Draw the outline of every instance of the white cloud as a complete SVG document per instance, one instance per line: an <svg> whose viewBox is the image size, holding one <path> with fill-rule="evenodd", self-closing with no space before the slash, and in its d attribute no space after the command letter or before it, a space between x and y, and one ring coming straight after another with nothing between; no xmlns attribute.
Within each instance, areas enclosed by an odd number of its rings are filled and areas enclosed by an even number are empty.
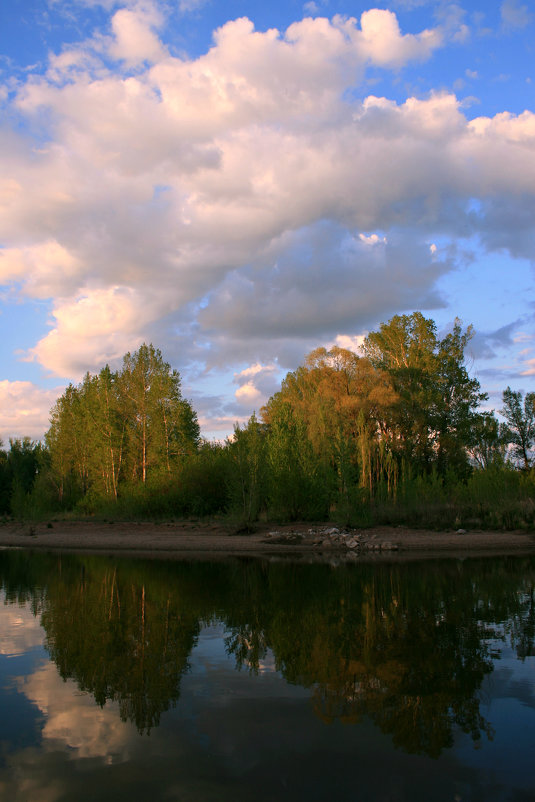
<svg viewBox="0 0 535 802"><path fill-rule="evenodd" d="M363 233L359 233L359 239L364 243L371 246L376 245L380 243L386 243L387 241L386 237L381 237L376 234L367 235Z"/></svg>
<svg viewBox="0 0 535 802"><path fill-rule="evenodd" d="M398 70L410 61L426 59L461 32L463 15L456 6L433 29L404 35L393 12L371 8L359 18L305 19L286 29L260 32L245 18L226 23L215 32L213 48L197 58L173 58L156 37L164 21L154 4L129 3L113 14L112 35L100 36L51 57L48 74L32 76L17 89L9 112L29 124L32 133L20 134L21 125L0 130L0 280L22 297L52 298L51 327L28 354L54 375L75 378L120 356L157 332L159 345L178 359L218 364L286 364L317 344L318 337L352 336L401 309L435 308L444 302L434 287L439 276L455 267L454 257L441 259L445 249L430 253L429 242L479 236L485 246L534 259L535 116L531 111L471 119L453 94L437 93L399 103L384 97L362 96L360 83L369 67ZM238 386L236 401L255 400L263 390L251 377ZM108 47L122 61L114 72L107 65Z"/></svg>
<svg viewBox="0 0 535 802"><path fill-rule="evenodd" d="M352 351L360 355L362 346L366 335L360 335L355 335L351 336L347 335L338 335L335 339L333 344L341 348Z"/></svg>
<svg viewBox="0 0 535 802"><path fill-rule="evenodd" d="M162 25L162 15L152 6L143 8L139 7L133 10L122 8L113 15L112 22L112 29L115 38L109 49L110 54L113 58L124 61L131 65L142 63L143 61L156 62L165 56L165 52L153 28Z"/></svg>
<svg viewBox="0 0 535 802"><path fill-rule="evenodd" d="M303 11L304 9L305 14L312 16L318 15L320 11L320 5L313 0L309 0L309 2L305 2L303 6Z"/></svg>
<svg viewBox="0 0 535 802"><path fill-rule="evenodd" d="M237 388L235 395L238 402L239 403L249 407L259 403L262 396L261 392L255 387L251 381Z"/></svg>
<svg viewBox="0 0 535 802"><path fill-rule="evenodd" d="M376 9L372 9L363 13L361 17L361 44L364 54L375 65L399 68L410 60L424 60L430 57L433 51L443 44L443 35L441 29L426 30L417 35L410 34L402 35L396 15L391 11Z"/></svg>
<svg viewBox="0 0 535 802"><path fill-rule="evenodd" d="M257 362L239 372L234 374L234 383L239 385L235 393L236 401L241 405L258 410L265 404L270 396L278 389L279 377L279 371L277 366L273 364L269 365L262 365Z"/></svg>
<svg viewBox="0 0 535 802"><path fill-rule="evenodd" d="M56 376L73 376L79 380L90 365L94 371L108 362L116 360L128 350L135 350L144 339L142 333L155 314L150 302L144 295L131 288L115 286L103 289L86 290L74 299L60 302L53 308L54 328L29 351L28 357L39 362ZM157 306L158 312L162 313L165 307L162 300Z"/></svg>
<svg viewBox="0 0 535 802"><path fill-rule="evenodd" d="M19 438L26 436L38 440L49 427L49 414L52 407L64 390L64 386L46 390L26 381L16 381L0 380L0 437L6 445L10 437Z"/></svg>

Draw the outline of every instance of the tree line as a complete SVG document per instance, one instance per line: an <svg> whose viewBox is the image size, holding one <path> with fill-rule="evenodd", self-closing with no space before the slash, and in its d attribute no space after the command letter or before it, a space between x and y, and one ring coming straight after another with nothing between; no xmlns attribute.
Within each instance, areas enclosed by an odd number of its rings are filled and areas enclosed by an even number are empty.
<svg viewBox="0 0 535 802"><path fill-rule="evenodd" d="M9 451L0 451L1 511L27 517L63 512L132 517L174 517L228 513L248 528L260 517L283 520L337 518L348 523L397 522L440 524L530 525L535 519L532 447L535 440L535 393L522 394L508 387L503 393L502 422L491 412L480 410L487 397L466 367L466 348L474 332L456 320L450 333L440 339L435 322L418 313L395 316L365 338L361 355L339 347L314 349L297 369L289 373L263 409L223 443L209 443L201 439L196 412L182 396L180 378L154 346L143 344L134 354L126 353L121 370L113 372L108 365L76 386L70 385L54 406L44 444L13 440Z"/></svg>

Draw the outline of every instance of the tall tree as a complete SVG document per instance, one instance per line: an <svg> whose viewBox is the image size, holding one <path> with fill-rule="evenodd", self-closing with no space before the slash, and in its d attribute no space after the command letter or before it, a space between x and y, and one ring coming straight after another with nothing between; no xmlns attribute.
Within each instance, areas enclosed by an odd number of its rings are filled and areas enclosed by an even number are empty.
<svg viewBox="0 0 535 802"><path fill-rule="evenodd" d="M92 377L88 375L84 381L83 389L88 414L91 422L92 462L93 482L100 485L105 495L112 495L117 499L119 482L122 474L125 457L125 434L127 422L126 414L121 396L118 374L111 371L107 364L98 374Z"/></svg>
<svg viewBox="0 0 535 802"><path fill-rule="evenodd" d="M179 373L163 360L161 352L152 345L143 344L134 354L127 353L123 360L121 383L129 420L129 433L132 459L131 468L131 478L139 478L145 483L150 468L157 468L170 474L172 461L196 449L199 441L199 428L195 414L189 404L182 399Z"/></svg>
<svg viewBox="0 0 535 802"><path fill-rule="evenodd" d="M50 421L51 425L45 436L45 441L50 453L51 461L51 474L57 490L59 500L62 504L67 494L70 498L78 493L84 495L89 488L89 458L91 446L89 419L86 413L81 384L78 388L70 384L51 410Z"/></svg>
<svg viewBox="0 0 535 802"><path fill-rule="evenodd" d="M460 474L467 469L467 448L471 445L476 418L476 409L486 395L480 392L479 382L469 376L465 363L465 349L473 333L472 326L463 332L461 322L456 318L452 331L441 340L437 337L436 324L418 312L409 315L395 316L377 331L369 334L363 346L364 352L374 366L387 372L392 379L394 388L398 395L398 402L393 406L391 419L393 448L411 465L420 471L436 466L442 475L450 468Z"/></svg>
<svg viewBox="0 0 535 802"><path fill-rule="evenodd" d="M487 469L493 466L498 467L502 466L504 462L506 445L506 439L504 436L504 432L493 412L485 412L479 414L474 426L472 444L469 450L470 456L477 466L482 469Z"/></svg>
<svg viewBox="0 0 535 802"><path fill-rule="evenodd" d="M433 424L435 428L435 439L437 451L437 464L439 473L444 474L449 469L460 475L467 471L467 464L468 451L474 441L479 424L477 410L480 404L488 398L487 394L482 392L478 380L469 376L465 363L465 351L468 343L473 335L473 329L471 325L463 332L460 320L456 318L451 332L438 342L436 357L437 374L436 379L436 396L434 404Z"/></svg>
<svg viewBox="0 0 535 802"><path fill-rule="evenodd" d="M263 419L270 424L281 404L288 404L304 421L308 438L313 447L316 458L333 469L341 492L345 494L349 485L360 479L362 485L368 486L371 475L371 457L379 440L385 435L387 411L397 398L390 379L385 372L373 367L369 361L346 349L335 347L331 349L317 348L306 357L303 365L285 377L279 392L274 395L262 411Z"/></svg>
<svg viewBox="0 0 535 802"><path fill-rule="evenodd" d="M514 457L519 460L523 468L527 470L533 465L533 459L530 452L535 442L535 392L527 393L524 400L520 391L514 391L508 386L503 393L503 407L500 411L505 419L504 436L511 446Z"/></svg>
<svg viewBox="0 0 535 802"><path fill-rule="evenodd" d="M228 485L231 504L236 512L240 517L245 527L249 527L256 520L261 509L267 503L266 472L266 431L253 414L249 420L246 427L235 426L234 435L228 446L230 456L229 467Z"/></svg>
<svg viewBox="0 0 535 802"><path fill-rule="evenodd" d="M363 351L374 367L381 369L391 377L398 399L392 408L390 422L392 448L410 464L421 469L429 466L433 458L433 446L430 436L429 412L433 405L434 385L436 366L435 354L437 347L436 324L431 320L425 318L419 311L409 315L396 315L387 323L381 324L379 331L369 333L363 345Z"/></svg>
<svg viewBox="0 0 535 802"><path fill-rule="evenodd" d="M117 496L122 481L146 482L149 474L170 474L180 459L196 450L199 442L199 427L195 413L190 404L182 398L179 373L164 361L159 350L144 343L137 352L125 354L122 370L114 373L107 365L95 376L88 374L77 388L70 385L51 411L51 426L45 437L50 453L50 471L57 488L59 500L63 500L66 488L71 488L74 478L82 497L90 490L96 495Z"/></svg>

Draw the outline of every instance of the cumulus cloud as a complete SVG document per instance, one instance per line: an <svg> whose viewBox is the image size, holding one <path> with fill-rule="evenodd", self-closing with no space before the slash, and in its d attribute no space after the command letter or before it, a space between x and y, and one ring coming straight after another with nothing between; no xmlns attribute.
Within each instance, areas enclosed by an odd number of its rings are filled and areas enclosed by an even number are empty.
<svg viewBox="0 0 535 802"><path fill-rule="evenodd" d="M130 288L114 287L86 291L73 300L60 303L52 310L56 326L29 351L29 358L45 365L52 374L58 376L72 375L79 380L89 365L94 369L118 358L128 350L134 350L142 343L144 326L151 318L151 303L145 303L143 295Z"/></svg>
<svg viewBox="0 0 535 802"><path fill-rule="evenodd" d="M53 389L43 389L28 381L16 381L0 380L0 408L2 412L0 419L0 437L6 445L10 438L21 438L25 436L35 439L40 439L49 427L49 414L52 407L63 391L64 387L57 387Z"/></svg>
<svg viewBox="0 0 535 802"><path fill-rule="evenodd" d="M424 31L416 35L410 34L402 35L396 15L391 11L376 9L372 9L363 13L361 17L361 44L363 52L370 62L379 66L399 67L411 60L424 60L430 57L431 53L443 44L443 32L438 28Z"/></svg>
<svg viewBox="0 0 535 802"><path fill-rule="evenodd" d="M235 392L235 396L238 403L250 409L254 408L258 411L267 401L270 396L278 389L279 381L279 367L273 364L269 365L262 365L259 363L255 363L239 372L234 375L234 383L238 384L238 388Z"/></svg>
<svg viewBox="0 0 535 802"><path fill-rule="evenodd" d="M5 102L15 125L0 129L0 281L24 297L51 298L51 328L26 355L55 375L76 379L157 334L166 353L209 366L288 365L323 338L353 337L399 310L435 309L445 302L436 288L437 279L455 267L455 250L428 244L476 236L488 250L505 250L515 256L535 258L533 215L535 211L535 116L531 111L471 119L455 95L440 92L401 102L361 93L367 69L400 70L405 64L429 59L437 49L463 36L463 15L456 5L430 29L405 35L394 12L372 8L356 18L305 18L282 30L257 31L246 17L228 22L215 31L212 48L196 58L174 57L158 37L165 20L158 4L130 2L112 11L109 30L50 58L48 73L28 77ZM234 398L241 410L264 397L257 379L240 382ZM109 57L119 60L111 70Z"/></svg>
<svg viewBox="0 0 535 802"><path fill-rule="evenodd" d="M347 335L337 335L332 345L352 351L355 353L360 354L364 343L365 335L355 335L351 336Z"/></svg>
<svg viewBox="0 0 535 802"><path fill-rule="evenodd" d="M165 52L154 29L162 24L162 16L154 6L145 7L139 6L133 10L126 8L119 9L113 16L111 24L114 36L114 40L109 49L109 53L113 58L124 61L130 65L135 65L145 61L155 62L164 57Z"/></svg>

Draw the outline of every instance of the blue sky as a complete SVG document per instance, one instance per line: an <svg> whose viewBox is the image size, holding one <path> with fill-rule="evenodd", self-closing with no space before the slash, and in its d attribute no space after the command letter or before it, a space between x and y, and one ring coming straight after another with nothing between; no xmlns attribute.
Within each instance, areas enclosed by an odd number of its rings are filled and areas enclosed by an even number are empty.
<svg viewBox="0 0 535 802"><path fill-rule="evenodd" d="M0 437L44 435L50 407L67 383L107 363L118 367L123 353L151 340L182 376L184 394L194 402L206 437L224 437L278 388L281 378L319 344L357 348L364 335L395 314L422 310L445 333L456 316L476 328L467 361L489 395L489 407L499 408L505 386L532 391L535 362L533 264L535 250L535 8L518 0L455 3L432 0L394 0L378 4L329 0L260 3L231 0L4 0L0 13L0 319L3 346L0 356Z"/></svg>

